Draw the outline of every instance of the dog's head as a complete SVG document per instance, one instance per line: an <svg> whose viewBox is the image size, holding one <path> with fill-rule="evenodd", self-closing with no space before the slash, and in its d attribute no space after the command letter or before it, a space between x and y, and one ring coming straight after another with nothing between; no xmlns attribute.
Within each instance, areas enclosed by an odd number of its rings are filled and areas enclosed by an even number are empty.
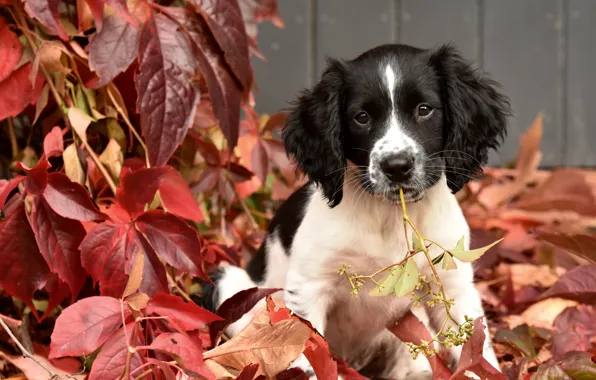
<svg viewBox="0 0 596 380"><path fill-rule="evenodd" d="M342 199L345 170L348 161L358 168L360 185L368 192L394 202L399 200L399 187L403 188L407 199L418 199L445 174L450 188L455 193L487 162L489 149L496 149L506 133L507 117L510 113L509 100L498 92L498 84L473 68L464 60L456 49L448 45L432 50L424 50L404 45L383 45L368 51L351 61L330 60L317 86L301 94L290 114L282 135L288 154L295 159L299 167L311 180L320 185L331 207L338 205Z"/></svg>

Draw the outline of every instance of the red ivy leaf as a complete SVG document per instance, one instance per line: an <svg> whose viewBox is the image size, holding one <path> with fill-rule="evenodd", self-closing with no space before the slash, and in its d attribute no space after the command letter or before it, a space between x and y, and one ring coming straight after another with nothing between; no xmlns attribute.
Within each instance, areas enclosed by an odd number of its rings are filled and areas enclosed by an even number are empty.
<svg viewBox="0 0 596 380"><path fill-rule="evenodd" d="M193 184L192 188L192 192L200 194L201 193L213 190L218 183L220 176L220 169L210 167L206 167L202 172L197 182Z"/></svg>
<svg viewBox="0 0 596 380"><path fill-rule="evenodd" d="M70 294L70 290L68 284L63 281L55 274L51 274L45 286L45 288L49 295L49 298L46 310L42 318L43 319L52 313L56 306L66 299L66 297Z"/></svg>
<svg viewBox="0 0 596 380"><path fill-rule="evenodd" d="M188 371L192 371L197 376L199 375L208 379L216 379L203 362L202 351L203 353L202 346L192 339L191 338L180 333L165 333L158 336L151 344L151 348L157 350L164 351L173 356L182 367Z"/></svg>
<svg viewBox="0 0 596 380"><path fill-rule="evenodd" d="M249 58L248 41L240 8L236 1L207 0L194 0L199 10L205 19L213 36L224 53L224 58L237 79L242 85L246 94L250 91L253 80L253 73Z"/></svg>
<svg viewBox="0 0 596 380"><path fill-rule="evenodd" d="M430 333L424 324L409 310L397 323L390 328L391 332L404 342L410 342L420 346L422 339L429 343L432 339ZM433 371L433 379L449 379L451 376L451 372L443 362L436 354L431 357L427 357Z"/></svg>
<svg viewBox="0 0 596 380"><path fill-rule="evenodd" d="M44 159L41 159L34 168L30 169L27 168L20 162L17 163L17 168L23 169L27 172L27 176L24 183L26 192L32 194L41 195L46 187L48 180L48 174L47 169L50 167L48 161Z"/></svg>
<svg viewBox="0 0 596 380"><path fill-rule="evenodd" d="M50 173L47 177L47 185L42 195L55 212L64 217L81 221L87 221L102 220L107 217L99 211L91 200L87 191L83 186L78 183L71 181L64 173Z"/></svg>
<svg viewBox="0 0 596 380"><path fill-rule="evenodd" d="M27 106L36 102L40 95L45 81L43 77L39 73L36 77L35 82L35 86L33 86L29 77L32 66L30 62L17 69L7 78L0 82L0 93L2 96L0 99L0 120L10 117L16 116L22 112Z"/></svg>
<svg viewBox="0 0 596 380"><path fill-rule="evenodd" d="M304 372L301 368L293 367L295 368L290 368L283 371L277 374L275 378L277 380L308 380L310 379L309 375ZM262 377L260 377L256 379L260 379Z"/></svg>
<svg viewBox="0 0 596 380"><path fill-rule="evenodd" d="M237 144L239 128L240 108L242 93L242 89L222 56L216 41L204 21L185 9L171 8L167 11L187 30L192 39L192 51L199 65L201 73L204 77L214 106L215 114L220 124L221 129L231 149Z"/></svg>
<svg viewBox="0 0 596 380"><path fill-rule="evenodd" d="M77 296L87 276L81 265L80 256L78 246L87 233L79 221L64 218L53 211L46 201L41 197L35 197L33 201L32 209L30 217L31 223L39 249L49 266L51 271L57 274L62 280L68 284L71 291L73 302Z"/></svg>
<svg viewBox="0 0 596 380"><path fill-rule="evenodd" d="M98 74L99 80L91 84L94 89L105 85L111 81L119 74L127 69L137 56L138 52L139 34L139 29L115 13L106 17L103 21L105 26L93 38L89 45L89 68Z"/></svg>
<svg viewBox="0 0 596 380"><path fill-rule="evenodd" d="M467 371L473 372L481 378L488 380L506 380L505 376L496 369L482 356L485 337L484 329L485 327L482 321L483 317L479 317L474 320L474 324L472 336L469 339L463 346L461 356L456 370L451 379L462 379L466 378L464 374Z"/></svg>
<svg viewBox="0 0 596 380"><path fill-rule="evenodd" d="M60 156L64 150L63 137L61 127L56 126L45 136L44 141L43 148L46 158Z"/></svg>
<svg viewBox="0 0 596 380"><path fill-rule="evenodd" d="M126 341L126 337L137 340L137 346L143 345L139 336L132 336L135 322L131 322L109 338L104 345L93 363L89 376L89 380L95 380L116 379L120 378L124 371L127 360L128 352L128 346L129 342ZM130 373L143 364L141 357L138 352L133 354L130 360L129 367Z"/></svg>
<svg viewBox="0 0 596 380"><path fill-rule="evenodd" d="M147 313L154 313L158 315L168 317L171 322L178 328L184 331L189 331L203 328L206 324L222 320L222 318L202 308L191 302L186 302L179 297L169 294L156 294L149 302L146 308Z"/></svg>
<svg viewBox="0 0 596 380"><path fill-rule="evenodd" d="M0 209L4 207L6 201L10 193L17 187L19 183L23 181L27 177L21 176L16 176L9 181L0 180Z"/></svg>
<svg viewBox="0 0 596 380"><path fill-rule="evenodd" d="M44 286L50 273L48 267L35 242L35 236L29 224L26 213L22 196L14 196L6 205L4 212L4 218L0 220L0 255L4 263L10 263L10 265L0 265L0 284L6 292L23 300L31 309L37 319L39 317L32 301L33 293Z"/></svg>
<svg viewBox="0 0 596 380"><path fill-rule="evenodd" d="M210 328L210 334L212 342L216 341L218 336L226 327L240 319L245 314L251 310L261 299L282 289L275 289L254 287L239 292L224 301L218 308L216 314L223 318L223 320L211 323Z"/></svg>
<svg viewBox="0 0 596 380"><path fill-rule="evenodd" d="M9 76L13 71L20 59L22 51L22 46L15 33L10 30L4 19L0 17L0 56L3 58L0 62L0 82L9 77Z"/></svg>
<svg viewBox="0 0 596 380"><path fill-rule="evenodd" d="M131 314L127 307L122 308L120 300L110 297L94 296L80 300L65 309L58 317L51 339L49 359L67 356L80 356L90 354L107 341L119 328L122 324L122 309L125 317Z"/></svg>
<svg viewBox="0 0 596 380"><path fill-rule="evenodd" d="M68 36L64 27L60 21L59 9L60 0L25 0L25 10L30 17L36 19L52 33L59 36L63 41L68 41Z"/></svg>
<svg viewBox="0 0 596 380"><path fill-rule="evenodd" d="M119 14L119 16L126 20L130 23L136 26L136 23L129 10L127 5L127 1L125 0L105 0L106 3Z"/></svg>
<svg viewBox="0 0 596 380"><path fill-rule="evenodd" d="M260 180L262 184L264 184L269 170L269 160L266 148L261 140L257 139L256 143L254 146L252 153L251 165L251 169Z"/></svg>
<svg viewBox="0 0 596 380"><path fill-rule="evenodd" d="M596 296L596 264L587 264L575 268L563 274L555 284L543 294L541 298L560 297L575 300L582 303L592 304Z"/></svg>
<svg viewBox="0 0 596 380"><path fill-rule="evenodd" d="M171 214L168 214L158 210L151 210L138 217L135 223L137 228L145 237L158 255L170 265L175 268L206 280L210 281L202 269L202 258L200 254L202 243L198 235L196 230L189 226L186 222Z"/></svg>
<svg viewBox="0 0 596 380"><path fill-rule="evenodd" d="M541 232L535 237L539 240L542 240L582 257L596 264L596 239L593 235L577 234L566 234L556 233Z"/></svg>
<svg viewBox="0 0 596 380"><path fill-rule="evenodd" d="M139 287L139 291L153 297L154 294L169 292L166 273L164 266L160 261L155 252L140 232L133 228L130 228L127 237L126 257L128 258L126 273L130 275L131 266L135 259L136 255L141 254L144 256L144 261L142 279Z"/></svg>
<svg viewBox="0 0 596 380"><path fill-rule="evenodd" d="M139 95L137 105L140 114L142 131L148 147L151 166L160 166L165 165L170 157L185 137L188 129L194 119L194 115L199 99L198 83L191 79L196 72L194 60L190 54L190 47L184 33L179 30L178 24L162 14L157 14L150 18L145 25L141 33L139 51L139 70L136 80L137 91Z"/></svg>
<svg viewBox="0 0 596 380"><path fill-rule="evenodd" d="M240 373L236 378L236 380L252 380L255 376L258 370L260 364L256 363L255 364L251 364L244 367Z"/></svg>
<svg viewBox="0 0 596 380"><path fill-rule="evenodd" d="M178 171L172 170L165 177L159 188L160 195L164 206L168 212L172 213L182 218L197 222L201 222L204 218L196 200L193 196L187 183Z"/></svg>
<svg viewBox="0 0 596 380"><path fill-rule="evenodd" d="M119 204L133 217L143 212L145 204L151 203L160 185L164 179L166 174L173 168L165 166L163 167L142 168L131 173L126 174L126 170L122 170L120 187L117 191L116 198Z"/></svg>

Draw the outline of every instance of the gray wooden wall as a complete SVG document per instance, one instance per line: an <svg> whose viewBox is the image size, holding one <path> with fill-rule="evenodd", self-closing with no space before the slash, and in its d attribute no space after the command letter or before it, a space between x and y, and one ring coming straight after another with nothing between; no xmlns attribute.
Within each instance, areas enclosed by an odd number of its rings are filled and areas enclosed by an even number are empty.
<svg viewBox="0 0 596 380"><path fill-rule="evenodd" d="M515 115L508 138L500 152L491 158L491 164L503 164L516 157L518 138L539 112L544 112L543 165L548 167L569 165L596 166L596 0L279 0L280 12L286 26L281 30L268 23L261 24L259 31L259 47L269 61L254 60L257 83L260 91L256 95L257 111L272 113L286 107L300 89L314 84L323 68L325 56L352 58L375 45L390 42L401 42L425 48L452 41L461 49L466 57L474 60L495 79L500 82L511 99Z"/></svg>

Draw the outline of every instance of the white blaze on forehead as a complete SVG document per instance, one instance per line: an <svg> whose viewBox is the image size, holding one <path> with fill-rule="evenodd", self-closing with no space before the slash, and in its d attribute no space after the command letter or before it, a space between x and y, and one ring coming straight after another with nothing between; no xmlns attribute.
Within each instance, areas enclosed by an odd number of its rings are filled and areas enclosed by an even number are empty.
<svg viewBox="0 0 596 380"><path fill-rule="evenodd" d="M387 64L385 68L385 81L390 98L393 112L395 109L394 93L396 81L397 79L395 73L392 68L390 64Z"/></svg>

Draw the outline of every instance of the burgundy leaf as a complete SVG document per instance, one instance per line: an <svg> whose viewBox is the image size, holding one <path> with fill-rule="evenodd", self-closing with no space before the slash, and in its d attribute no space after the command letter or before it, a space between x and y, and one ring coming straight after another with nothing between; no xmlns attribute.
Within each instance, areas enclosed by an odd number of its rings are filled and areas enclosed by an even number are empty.
<svg viewBox="0 0 596 380"><path fill-rule="evenodd" d="M200 376L209 379L216 379L203 362L202 352L203 352L201 344L195 341L189 337L182 334L173 332L175 333L165 333L158 336L151 344L152 349L163 351L173 356L180 365L194 376Z"/></svg>
<svg viewBox="0 0 596 380"><path fill-rule="evenodd" d="M49 295L49 298L47 306L46 311L42 317L42 319L50 315L58 305L62 303L71 293L68 284L60 279L57 274L50 274L47 282L45 288Z"/></svg>
<svg viewBox="0 0 596 380"><path fill-rule="evenodd" d="M236 380L252 380L255 376L258 370L260 364L256 363L255 364L251 364L243 368L239 375L236 378Z"/></svg>
<svg viewBox="0 0 596 380"><path fill-rule="evenodd" d="M253 79L253 73L249 58L248 41L240 8L237 1L207 0L194 0L199 10L205 19L212 34L224 54L224 58L237 79L242 85L246 94L251 90Z"/></svg>
<svg viewBox="0 0 596 380"><path fill-rule="evenodd" d="M19 161L16 166L26 171L27 171L27 177L24 184L25 186L25 190L27 193L41 195L45 189L47 185L48 179L48 173L47 171L50 166L47 160L41 159L34 168L30 169L27 168Z"/></svg>
<svg viewBox="0 0 596 380"><path fill-rule="evenodd" d="M198 83L192 79L196 71L194 60L190 54L190 47L184 33L179 30L178 24L162 14L157 14L148 20L141 32L139 50L139 70L136 80L138 96L137 107L140 113L142 131L146 141L152 166L160 166L165 165L170 157L185 137L188 129L194 119L194 115L199 99Z"/></svg>
<svg viewBox="0 0 596 380"><path fill-rule="evenodd" d="M197 149L201 155L209 165L214 166L218 166L221 160L218 148L211 142L206 141L202 138L195 138L194 141Z"/></svg>
<svg viewBox="0 0 596 380"><path fill-rule="evenodd" d="M142 342L139 336L132 336L135 323L131 322L114 334L108 339L95 359L89 375L89 380L119 379L124 372L127 360L128 352L128 345L131 343L126 341L127 336L133 343L136 338L136 345L141 345ZM138 352L132 355L129 365L129 371L132 372L143 364L141 357Z"/></svg>
<svg viewBox="0 0 596 380"><path fill-rule="evenodd" d="M162 264L154 251L142 234L132 227L128 232L127 239L126 257L128 258L128 263L126 273L130 274L130 267L135 259L136 255L140 254L144 255L143 273L141 283L139 287L139 291L150 296L155 294L169 292L166 273L164 265Z"/></svg>
<svg viewBox="0 0 596 380"><path fill-rule="evenodd" d="M192 185L192 192L198 194L209 191L213 190L217 184L219 180L220 176L220 169L216 168L208 167L203 170L197 182Z"/></svg>
<svg viewBox="0 0 596 380"><path fill-rule="evenodd" d="M160 195L164 207L167 211L185 219L191 220L197 222L201 222L204 218L196 200L192 194L188 184L178 171L172 170L165 177L159 188Z"/></svg>
<svg viewBox="0 0 596 380"><path fill-rule="evenodd" d="M553 324L558 333L553 336L551 351L555 360L562 358L568 352L581 349L582 350L587 349L591 338L596 334L596 326L593 324L596 319L596 307L585 305L577 305L579 306L569 307L564 310L557 316Z"/></svg>
<svg viewBox="0 0 596 380"><path fill-rule="evenodd" d="M13 190L17 188L18 184L22 182L26 177L22 176L16 176L9 181L0 180L0 208L1 210L4 206L8 197Z"/></svg>
<svg viewBox="0 0 596 380"><path fill-rule="evenodd" d="M61 279L69 285L71 291L73 302L77 296L86 279L87 275L81 264L80 254L78 248L86 233L85 229L80 222L62 217L53 211L46 201L41 197L34 197L30 218L31 220L31 226L35 234L36 241L41 252L52 272L56 273Z"/></svg>
<svg viewBox="0 0 596 380"><path fill-rule="evenodd" d="M596 264L587 264L575 268L563 274L555 284L543 294L541 298L560 297L575 300L584 303L593 304L596 296Z"/></svg>
<svg viewBox="0 0 596 380"><path fill-rule="evenodd" d="M482 356L484 343L486 337L484 331L485 327L482 322L483 317L479 317L474 320L474 324L472 336L469 339L463 346L461 356L457 368L452 377L452 379L464 379L465 377L464 373L467 371L473 372L481 378L488 380L505 380L507 379Z"/></svg>
<svg viewBox="0 0 596 380"><path fill-rule="evenodd" d="M230 149L237 144L239 128L240 109L242 94L242 87L233 75L229 67L222 56L216 41L205 22L194 14L184 9L176 8L171 8L167 11L187 30L192 39L192 51L199 65L201 73L204 77L214 106L215 115L219 121L222 131L228 142Z"/></svg>
<svg viewBox="0 0 596 380"><path fill-rule="evenodd" d="M541 365L531 378L533 380L543 380L541 379L550 380L550 379L557 380L573 380L568 376L567 376L563 370L555 363L546 363Z"/></svg>
<svg viewBox="0 0 596 380"><path fill-rule="evenodd" d="M275 25L280 28L284 28L284 24L278 13L278 2L275 0L239 0L239 5L242 12L246 33L249 38L251 53L260 56L257 46L257 24L265 20L270 20Z"/></svg>
<svg viewBox="0 0 596 380"><path fill-rule="evenodd" d="M106 218L106 215L102 214L96 207L90 197L86 189L78 183L71 181L64 173L50 173L47 177L47 186L42 195L56 213L66 218L84 221L102 220Z"/></svg>
<svg viewBox="0 0 596 380"><path fill-rule="evenodd" d="M30 307L37 319L38 315L32 300L34 292L40 289L45 285L50 273L48 267L35 242L35 236L29 224L26 213L22 196L14 196L6 205L4 209L4 218L0 219L0 255L4 263L10 263L10 265L0 265L0 284L7 293L21 299Z"/></svg>
<svg viewBox="0 0 596 380"><path fill-rule="evenodd" d="M76 356L89 355L107 341L119 328L123 324L123 311L126 318L130 313L127 307L122 308L120 300L110 297L95 296L79 300L65 309L57 318L55 327L51 337L50 354L49 359L67 356Z"/></svg>
<svg viewBox="0 0 596 380"><path fill-rule="evenodd" d="M44 147L43 147L46 159L47 158L60 156L64 150L64 145L62 131L60 127L55 126L44 138Z"/></svg>
<svg viewBox="0 0 596 380"><path fill-rule="evenodd" d="M111 81L119 74L127 69L137 56L138 52L139 34L139 29L118 15L114 14L108 16L103 20L105 27L91 39L89 46L89 68L98 74L99 80L93 83L93 88L98 88L105 85Z"/></svg>
<svg viewBox="0 0 596 380"><path fill-rule="evenodd" d="M10 30L3 18L0 18L0 55L2 59L0 62L0 82L9 77L13 71L20 59L22 51L22 46L16 34Z"/></svg>
<svg viewBox="0 0 596 380"><path fill-rule="evenodd" d="M283 371L277 374L275 378L277 380L308 380L310 379L309 375L300 368L294 367L295 368L290 368Z"/></svg>
<svg viewBox="0 0 596 380"><path fill-rule="evenodd" d="M106 3L119 14L119 16L126 20L130 23L136 26L136 23L129 10L128 11L127 0L105 0L105 4Z"/></svg>
<svg viewBox="0 0 596 380"><path fill-rule="evenodd" d="M173 169L170 167L154 167L150 168L143 168L128 174L123 169L120 181L120 187L117 191L116 197L120 205L133 217L143 212L145 205L151 203L160 185L164 179L166 174Z"/></svg>
<svg viewBox="0 0 596 380"><path fill-rule="evenodd" d="M147 313L154 313L161 316L167 317L176 327L185 331L189 331L203 328L206 324L222 320L222 318L202 308L191 302L186 302L179 297L169 294L156 294L149 302L146 308Z"/></svg>
<svg viewBox="0 0 596 380"><path fill-rule="evenodd" d="M36 19L52 33L59 36L63 41L68 41L68 36L64 27L61 23L58 8L59 8L60 0L25 0L25 10L30 17Z"/></svg>
<svg viewBox="0 0 596 380"><path fill-rule="evenodd" d="M535 237L539 240L542 240L582 257L596 264L596 239L593 235L577 234L568 234L541 232Z"/></svg>
<svg viewBox="0 0 596 380"><path fill-rule="evenodd" d="M35 104L42 91L45 81L42 75L38 74L33 85L29 77L32 67L32 63L27 63L12 72L9 77L0 82L0 94L2 94L0 105L0 121L8 117L13 117L19 115L29 104Z"/></svg>
<svg viewBox="0 0 596 380"><path fill-rule="evenodd" d="M564 372L572 379L585 379L596 378L596 364L591 353L574 351L569 353L563 357L559 365Z"/></svg>
<svg viewBox="0 0 596 380"><path fill-rule="evenodd" d="M266 148L261 140L257 138L257 141L253 149L251 160L251 169L264 185L267 175L269 171L269 160Z"/></svg>
<svg viewBox="0 0 596 380"><path fill-rule="evenodd" d="M223 320L212 322L210 326L210 334L212 342L216 341L220 333L229 325L237 321L254 307L261 299L282 289L270 288L262 288L254 287L239 292L224 301L218 308L216 312L217 315L223 318Z"/></svg>
<svg viewBox="0 0 596 380"><path fill-rule="evenodd" d="M171 214L168 214L158 210L151 210L138 217L136 221L136 227L145 237L158 255L173 267L180 270L209 281L202 268L202 258L200 254L202 244L199 238L196 230L189 226L186 222Z"/></svg>
<svg viewBox="0 0 596 380"><path fill-rule="evenodd" d="M568 332L557 333L553 335L551 342L551 353L554 360L559 360L566 354L573 351L578 350L587 350L590 342L588 337L573 331L566 331Z"/></svg>

